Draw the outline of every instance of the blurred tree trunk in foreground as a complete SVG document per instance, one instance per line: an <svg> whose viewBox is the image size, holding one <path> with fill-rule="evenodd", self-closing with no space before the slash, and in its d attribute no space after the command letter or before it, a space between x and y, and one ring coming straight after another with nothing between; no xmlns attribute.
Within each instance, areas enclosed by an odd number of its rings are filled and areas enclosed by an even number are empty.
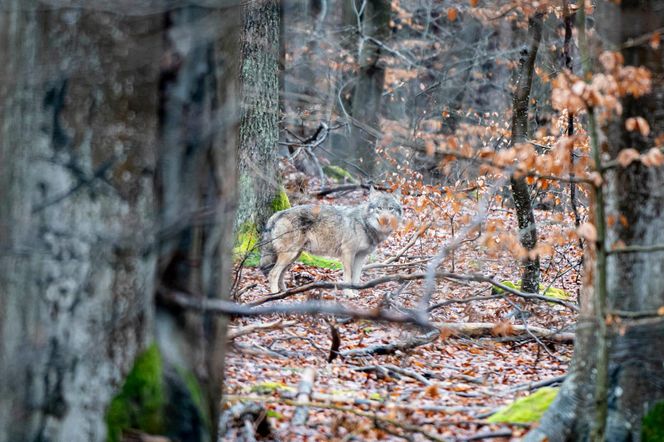
<svg viewBox="0 0 664 442"><path fill-rule="evenodd" d="M272 204L279 190L278 173L277 145L279 138L279 85L278 66L280 54L279 38L280 30L280 20L279 3L275 0L252 0L244 6L243 18L241 79L242 85L242 116L240 130L239 163L240 173L239 182L237 224L238 228L248 221L252 221L258 231L262 230L264 224L272 213Z"/></svg>
<svg viewBox="0 0 664 442"><path fill-rule="evenodd" d="M105 440L104 413L118 383L150 339L153 325L154 252L154 201L152 175L154 171L158 108L157 91L160 39L154 37L162 26L160 16L128 17L94 10L47 7L36 1L17 0L3 5L0 15L0 46L2 66L0 157L3 161L0 176L0 298L0 346L0 389L0 441L56 440L61 441Z"/></svg>
<svg viewBox="0 0 664 442"><path fill-rule="evenodd" d="M638 250L639 246L646 247L663 243L664 212L664 171L662 167L647 167L638 160L625 168L618 167L607 172L605 188L608 215L625 218L622 222L608 223L607 248L621 240L627 247L637 247L632 253L609 253L605 271L594 268L586 278L599 278L602 271L606 277L608 366L606 390L608 409L603 440L617 441L660 440L664 437L664 383L664 321L658 311L664 304L664 251ZM603 1L596 12L601 36L609 43L605 48L620 48L626 65L645 66L652 72L652 90L648 95L638 98L628 97L623 100L623 114L608 125L604 150L614 159L623 148L635 148L640 152L645 152L656 145L654 140L664 134L664 70L662 64L663 51L661 46L650 44L650 33L664 26L660 2L625 0L618 4ZM578 324L574 360L569 374L558 396L536 429L525 440L571 441L588 440L593 429L598 427L596 420L596 388L598 368L595 363L596 349L604 337L596 332L601 329L595 320L594 299L599 294L587 284L582 299L582 316ZM647 118L650 129L649 134L626 131L625 120L637 116Z"/></svg>
<svg viewBox="0 0 664 442"><path fill-rule="evenodd" d="M228 293L232 231L237 125L237 14L229 3L202 9L200 20L166 18L170 2L148 1L114 4L98 1L87 2L84 7L68 8L55 1L16 0L3 3L0 13L1 97L0 177L0 346L0 441L60 440L67 441L100 441L106 439L105 413L137 356L155 337L155 291L157 252L162 263L183 247L200 271L196 284L206 296L219 297ZM223 349L225 322L207 317L203 324L206 343L207 389L212 410L217 410L223 374ZM164 81L163 71L170 69L180 80ZM153 189L156 169L162 177L157 195ZM197 223L205 228L197 231L190 226ZM176 13L187 14L185 5Z"/></svg>

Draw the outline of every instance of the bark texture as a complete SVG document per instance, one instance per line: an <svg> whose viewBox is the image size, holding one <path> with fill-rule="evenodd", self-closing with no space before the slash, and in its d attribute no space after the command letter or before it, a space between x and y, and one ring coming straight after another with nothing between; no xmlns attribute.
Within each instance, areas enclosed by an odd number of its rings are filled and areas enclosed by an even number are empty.
<svg viewBox="0 0 664 442"><path fill-rule="evenodd" d="M153 240L154 206L152 177L157 119L157 74L160 40L152 38L161 26L161 18L149 15L129 18L96 8L92 1L87 8L46 7L36 0L5 1L0 12L0 84L0 156L2 163L0 179L0 346L0 441L26 441L37 440L96 441L105 439L104 411L114 391L150 335L153 320L152 301L155 256L150 252Z"/></svg>
<svg viewBox="0 0 664 442"><path fill-rule="evenodd" d="M658 404L664 402L664 386L661 381L664 371L664 321L655 312L664 302L664 251L650 253L619 253L610 255L606 264L608 313L622 316L620 326L608 327L608 411L605 440L616 441L660 440L643 438L642 429L643 418ZM619 3L600 2L597 13L600 35L607 49L622 48L626 64L649 67L653 74L653 88L650 94L639 99L629 98L623 99L624 113L604 128L607 134L604 150L614 159L621 149L632 147L644 152L654 145L653 140L664 132L664 89L661 47L656 49L649 45L647 40L637 45L625 45L630 39L640 37L664 25L660 2L631 0ZM591 303L594 294L587 289L582 299L583 321L578 328L574 360L570 373L556 400L543 418L540 426L529 434L526 440L581 441L589 439L594 423L596 369L593 356L597 343ZM626 223L617 222L609 228L607 242L609 246L619 240L630 246L649 245L662 242L664 199L661 189L664 185L664 172L663 168L648 168L636 162L626 168L618 168L607 173L606 196L608 214L625 216ZM647 136L625 130L625 119L640 115L648 119L652 132Z"/></svg>
<svg viewBox="0 0 664 442"><path fill-rule="evenodd" d="M353 94L351 108L351 117L362 125L367 125L373 128L378 128L385 74L385 68L381 60L381 55L384 50L380 45L385 43L389 35L390 3L386 0L366 0L365 9L362 16L360 42L358 51L359 71ZM356 164L368 174L369 178L375 174L377 161L375 149L376 138L372 135L357 125L351 124L350 161Z"/></svg>
<svg viewBox="0 0 664 442"><path fill-rule="evenodd" d="M160 103L159 194L161 231L159 256L160 284L162 290L180 290L193 296L225 299L230 291L231 251L236 204L236 174L239 118L239 65L240 7L227 3L218 7L202 7L192 3L165 13L165 50L160 73ZM166 305L158 305L158 342L166 361L169 365L194 371L204 383L211 422L216 422L222 387L226 318L184 312Z"/></svg>
<svg viewBox="0 0 664 442"><path fill-rule="evenodd" d="M240 163L239 200L237 218L237 227L248 221L253 221L259 232L273 211L271 204L279 190L278 169L277 171L279 104L279 83L278 66L280 53L279 40L280 20L279 3L275 0L252 0L245 5L243 15L241 83L242 81L242 116L240 130Z"/></svg>
<svg viewBox="0 0 664 442"><path fill-rule="evenodd" d="M155 339L155 280L162 286L185 284L186 290L217 299L229 293L235 196L238 110L239 9L228 3L206 8L159 0L112 4L94 0L80 7L64 7L57 1L11 0L0 8L0 102L0 269L0 397L0 441L106 441L105 412L139 352ZM199 341L184 340L200 351L198 360L176 351L176 342L160 341L167 363L177 359L203 366L212 418L218 410L223 374L225 320L206 316L196 323ZM160 314L179 328L184 322ZM159 177L155 193L155 171Z"/></svg>
<svg viewBox="0 0 664 442"><path fill-rule="evenodd" d="M521 143L526 142L528 135L528 113L531 89L535 62L542 35L543 13L536 13L529 21L529 32L530 44L521 54L519 69L515 78L515 89L513 97L513 105L511 146ZM511 176L511 188L518 221L520 242L525 249L530 252L537 246L537 231L530 192L530 188L523 177ZM522 290L528 293L539 293L540 268L539 257L532 258L529 256L523 259Z"/></svg>

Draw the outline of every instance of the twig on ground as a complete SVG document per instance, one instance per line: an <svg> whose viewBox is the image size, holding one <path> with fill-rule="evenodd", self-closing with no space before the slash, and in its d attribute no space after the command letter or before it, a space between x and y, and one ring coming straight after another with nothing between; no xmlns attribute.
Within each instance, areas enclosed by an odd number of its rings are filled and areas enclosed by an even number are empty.
<svg viewBox="0 0 664 442"><path fill-rule="evenodd" d="M298 387L297 402L304 404L310 402L316 373L313 367L307 367L303 373ZM308 413L308 408L306 404L297 406L292 420L292 424L297 426L306 424Z"/></svg>

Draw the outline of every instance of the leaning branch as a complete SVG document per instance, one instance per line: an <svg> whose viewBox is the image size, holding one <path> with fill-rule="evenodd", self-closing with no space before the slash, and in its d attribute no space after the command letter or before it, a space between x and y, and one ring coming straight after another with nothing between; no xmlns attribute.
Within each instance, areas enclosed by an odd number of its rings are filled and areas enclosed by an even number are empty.
<svg viewBox="0 0 664 442"><path fill-rule="evenodd" d="M399 274L385 275L363 283L357 284L323 281L318 281L292 288L276 294L267 296L246 306L255 307L271 301L280 300L301 293L316 289L328 290L333 289L337 290L348 289L361 290L374 287L383 284L391 282L402 282L426 279L429 273L414 273L410 274ZM459 274L448 272L435 272L434 277L438 279L444 278L449 280L486 283L503 290L509 293L526 299L543 301L555 303L563 306L575 312L580 311L577 306L567 301L535 293L526 293L505 285L497 281L490 277L479 274Z"/></svg>
<svg viewBox="0 0 664 442"><path fill-rule="evenodd" d="M664 244L654 244L656 245L646 246L636 245L626 246L606 251L607 255L617 254L636 253L649 253L661 251L664 251Z"/></svg>

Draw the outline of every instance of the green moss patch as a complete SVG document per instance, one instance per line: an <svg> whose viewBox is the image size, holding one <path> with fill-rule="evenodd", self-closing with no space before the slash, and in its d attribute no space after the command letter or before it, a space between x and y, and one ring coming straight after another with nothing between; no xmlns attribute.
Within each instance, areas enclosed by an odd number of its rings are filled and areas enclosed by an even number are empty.
<svg viewBox="0 0 664 442"><path fill-rule="evenodd" d="M120 392L112 401L106 413L106 419L108 430L108 440L112 442L121 440L122 430L131 428L138 429L150 434L164 434L164 415L163 411L166 404L166 396L162 379L163 373L162 358L157 346L153 344L137 358L131 371L127 376Z"/></svg>
<svg viewBox="0 0 664 442"><path fill-rule="evenodd" d="M296 392L296 389L292 387L280 382L267 381L265 382L258 383L250 387L250 392L260 394L271 394L279 391Z"/></svg>
<svg viewBox="0 0 664 442"><path fill-rule="evenodd" d="M339 183L349 182L351 183L355 183L357 182L353 176L346 170L338 166L332 165L327 165L322 168L325 175Z"/></svg>
<svg viewBox="0 0 664 442"><path fill-rule="evenodd" d="M559 388L548 387L544 387L525 397L518 399L511 404L503 408L486 420L493 423L529 423L538 421L553 401L558 393Z"/></svg>
<svg viewBox="0 0 664 442"><path fill-rule="evenodd" d="M664 401L660 401L652 407L646 416L645 415L642 421L642 425L641 440L644 442L664 442Z"/></svg>
<svg viewBox="0 0 664 442"><path fill-rule="evenodd" d="M342 264L338 260L312 255L306 252L303 252L297 260L303 264L316 267L323 268L338 270L342 269Z"/></svg>
<svg viewBox="0 0 664 442"><path fill-rule="evenodd" d="M256 267L259 265L260 257L260 253L257 247L260 236L257 230L255 223L248 221L240 226L233 251L233 257L236 262L244 260L244 266L249 267Z"/></svg>
<svg viewBox="0 0 664 442"><path fill-rule="evenodd" d="M570 294L564 290L553 287L548 287L543 284L539 284L539 289L540 293L544 291L543 295L548 296L553 298L566 300L571 298ZM515 282L509 281L501 281L501 284L516 290L521 290L522 281L520 280ZM493 288L494 293L502 293L504 290L498 287Z"/></svg>
<svg viewBox="0 0 664 442"><path fill-rule="evenodd" d="M284 188L282 186L270 205L274 213L291 208L291 205L287 194Z"/></svg>

